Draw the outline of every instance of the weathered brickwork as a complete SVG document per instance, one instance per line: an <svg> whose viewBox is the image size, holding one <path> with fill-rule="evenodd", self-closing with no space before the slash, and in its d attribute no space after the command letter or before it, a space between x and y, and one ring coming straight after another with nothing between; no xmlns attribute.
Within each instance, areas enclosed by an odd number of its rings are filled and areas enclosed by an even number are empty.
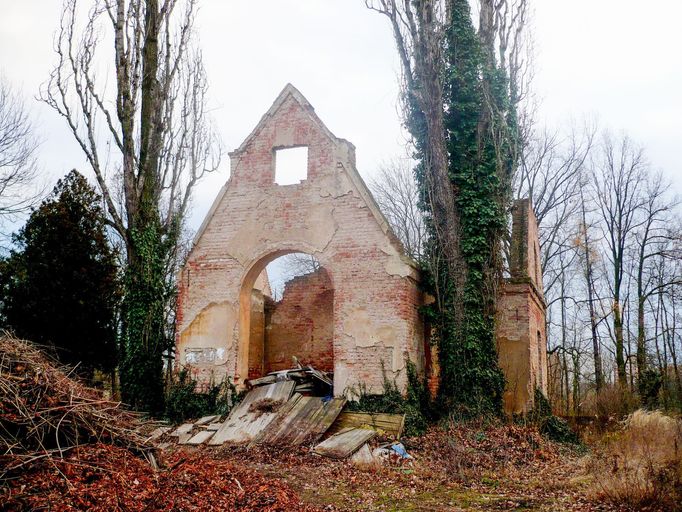
<svg viewBox="0 0 682 512"><path fill-rule="evenodd" d="M383 389L382 361L389 378L395 377L402 387L405 383L405 362L408 357L421 369L423 365L423 328L418 312L422 297L417 285L418 275L415 265L403 255L401 247L356 170L353 145L331 134L302 95L289 84L245 142L231 154L231 174L196 237L193 248L179 279L179 307L177 323L178 363L185 365L187 349L212 347L217 349L215 360L197 369L198 375L218 378L229 376L239 384L258 369L259 354L251 349L252 322L257 322L252 296L255 280L269 262L287 253L302 252L313 255L328 272L333 291L332 353L335 393L341 394L361 383L376 391ZM299 184L281 186L274 183L274 152L277 148L308 146L307 179Z"/></svg>
<svg viewBox="0 0 682 512"><path fill-rule="evenodd" d="M339 396L363 384L370 391L381 392L385 376L406 387L405 363L409 358L429 380L429 387L435 394L439 380L438 352L425 336L426 330L418 311L425 299L418 285L419 275L415 264L408 258L355 168L354 145L333 135L318 118L309 102L289 84L242 145L231 154L231 173L197 235L186 264L180 274L177 321L177 361L181 367L189 363L197 377L204 383L228 377L239 385L248 379L291 366L291 356L334 374L334 392ZM500 363L508 380L504 406L509 413L529 411L536 386L546 391L545 311L536 224L528 201L515 204L510 278L502 284L497 330ZM313 255L325 270L290 281L279 303L271 303L267 279L260 278L268 262L295 251ZM296 185L275 184L275 151L279 148L308 146L307 178Z"/></svg>
<svg viewBox="0 0 682 512"><path fill-rule="evenodd" d="M506 413L513 414L525 413L532 409L534 402L534 394L536 387L547 394L548 379L546 345L546 307L543 295L542 275L539 257L538 227L529 200L523 199L515 202L512 213L512 236L510 270L511 277L502 283L501 292L498 304L497 327L497 335L499 359L507 381L504 399Z"/></svg>
<svg viewBox="0 0 682 512"><path fill-rule="evenodd" d="M301 364L311 365L320 370L330 372L334 372L333 349L333 304L334 294L327 271L320 267L316 272L297 277L286 283L281 300L277 302L270 300L265 309L266 325L264 344L265 348L264 359L265 373L292 367L292 356L296 357Z"/></svg>

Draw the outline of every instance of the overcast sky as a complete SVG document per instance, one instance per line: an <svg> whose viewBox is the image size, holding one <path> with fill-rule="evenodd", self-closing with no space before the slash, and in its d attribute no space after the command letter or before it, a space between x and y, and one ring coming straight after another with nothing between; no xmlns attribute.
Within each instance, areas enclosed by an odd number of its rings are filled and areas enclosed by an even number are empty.
<svg viewBox="0 0 682 512"><path fill-rule="evenodd" d="M288 81L304 94L333 133L356 144L358 170L367 179L382 161L407 154L397 106L399 68L387 19L366 9L363 0L202 0L196 24L211 88L211 109L227 151L238 147ZM651 165L664 171L682 193L682 30L678 29L682 13L681 0L573 0L565 3L554 0L530 0L535 9L534 26L537 53L535 90L541 101L541 119L554 126L585 115L597 117L603 126L625 131L646 148ZM33 100L55 61L52 40L61 10L61 0L0 0L0 73L26 95L37 119L41 138L41 166L50 185L74 166L91 176L85 160L61 119L45 106ZM204 182L196 194L191 223L196 229L227 176L229 161L225 158L221 171Z"/></svg>

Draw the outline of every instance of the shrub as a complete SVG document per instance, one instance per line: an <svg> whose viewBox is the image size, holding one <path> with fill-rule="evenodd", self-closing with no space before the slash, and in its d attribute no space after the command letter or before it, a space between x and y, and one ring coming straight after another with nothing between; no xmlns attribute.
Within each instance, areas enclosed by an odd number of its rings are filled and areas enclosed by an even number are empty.
<svg viewBox="0 0 682 512"><path fill-rule="evenodd" d="M584 402L581 407L583 414L596 416L602 418L610 418L619 420L624 418L635 411L640 406L638 396L629 389L618 384L605 385L599 393L590 393Z"/></svg>
<svg viewBox="0 0 682 512"><path fill-rule="evenodd" d="M407 361L408 388L405 397L400 391L395 381L391 381L384 370L383 394L373 394L368 391L365 385L361 384L357 389L352 391L356 399L349 402L347 406L348 410L355 411L398 414L405 414L405 420L404 435L409 436L419 435L425 432L428 426L429 404L429 396L427 387L419 378L413 363Z"/></svg>
<svg viewBox="0 0 682 512"><path fill-rule="evenodd" d="M170 421L178 423L190 418L197 418L202 416L215 414L224 415L228 413L241 397L237 393L235 387L229 379L217 385L211 386L207 392L196 392L196 381L191 378L188 369L184 368L178 373L176 381L169 387L166 398L166 408L165 415Z"/></svg>
<svg viewBox="0 0 682 512"><path fill-rule="evenodd" d="M550 403L543 393L538 389L535 390L535 408L529 416L530 422L536 425L541 434L545 435L550 440L562 443L580 444L580 440L576 432L572 430L569 424L564 420L554 415Z"/></svg>
<svg viewBox="0 0 682 512"><path fill-rule="evenodd" d="M682 511L682 421L665 415L658 411L637 410L626 419L621 430L608 436L601 447L595 450L589 464L589 468L594 478L594 492L604 498L617 504L640 509L644 507L672 511Z"/></svg>

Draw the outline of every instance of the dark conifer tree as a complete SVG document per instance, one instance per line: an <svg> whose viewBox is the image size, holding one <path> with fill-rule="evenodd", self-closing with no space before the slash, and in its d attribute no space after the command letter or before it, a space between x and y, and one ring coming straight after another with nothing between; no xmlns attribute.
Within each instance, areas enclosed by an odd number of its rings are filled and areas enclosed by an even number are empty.
<svg viewBox="0 0 682 512"><path fill-rule="evenodd" d="M53 346L61 361L78 366L84 375L89 376L95 368L110 373L116 366L116 315L121 295L118 274L117 257L108 240L105 219L101 206L101 198L82 175L73 170L57 184L52 193L30 216L26 224L13 238L16 248L1 264L2 303L3 323L19 336L41 344Z"/></svg>

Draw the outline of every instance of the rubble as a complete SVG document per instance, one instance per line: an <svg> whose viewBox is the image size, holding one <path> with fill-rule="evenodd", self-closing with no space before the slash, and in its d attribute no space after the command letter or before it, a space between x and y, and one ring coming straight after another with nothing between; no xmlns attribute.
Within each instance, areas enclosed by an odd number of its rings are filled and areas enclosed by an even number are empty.
<svg viewBox="0 0 682 512"><path fill-rule="evenodd" d="M245 446L251 448L257 445L284 447L307 446L316 454L337 459L350 457L375 436L385 439L399 440L404 427L405 415L342 411L347 401L341 397L333 398L333 382L330 376L312 367L299 365L295 368L270 373L264 377L247 381L250 390L243 399L221 423L218 416L207 416L195 422L181 425L169 435L178 438L178 444L219 446L224 444Z"/></svg>
<svg viewBox="0 0 682 512"><path fill-rule="evenodd" d="M323 396L331 395L333 387L333 379L327 374L316 369L311 366L303 366L298 364L296 368L288 369L269 373L265 376L260 378L247 380L246 384L249 389L278 382L287 381L295 381L295 386L294 392L304 394ZM297 362L297 358L293 359Z"/></svg>

